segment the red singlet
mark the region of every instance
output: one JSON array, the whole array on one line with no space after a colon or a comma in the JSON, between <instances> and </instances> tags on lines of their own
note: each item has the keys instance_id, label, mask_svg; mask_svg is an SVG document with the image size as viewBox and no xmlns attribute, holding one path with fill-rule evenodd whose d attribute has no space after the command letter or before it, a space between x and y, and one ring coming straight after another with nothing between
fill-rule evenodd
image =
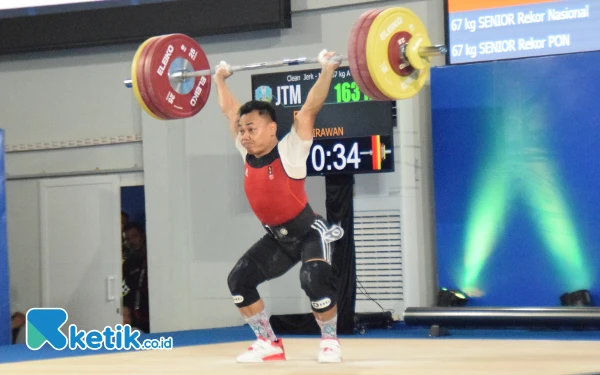
<instances>
[{"instance_id":1,"label":"red singlet","mask_svg":"<svg viewBox=\"0 0 600 375\"><path fill-rule=\"evenodd\" d=\"M312 144L312 140L305 141L299 138L293 128L278 144L270 153L260 158L248 154L241 144L239 134L236 140L236 145L245 160L245 170L244 187L247 198L253 211L262 224L273 226L282 224L296 217L305 207L308 201L305 191L306 161Z\"/></svg>"}]
</instances>

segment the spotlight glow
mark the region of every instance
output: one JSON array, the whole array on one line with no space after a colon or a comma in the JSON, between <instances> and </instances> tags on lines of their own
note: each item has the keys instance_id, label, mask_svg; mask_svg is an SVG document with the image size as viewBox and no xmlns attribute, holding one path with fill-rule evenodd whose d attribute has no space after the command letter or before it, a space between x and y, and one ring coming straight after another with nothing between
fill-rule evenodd
<instances>
[{"instance_id":1,"label":"spotlight glow","mask_svg":"<svg viewBox=\"0 0 600 375\"><path fill-rule=\"evenodd\" d=\"M498 111L492 111L491 121L494 129L491 140L492 146L489 157L485 160L475 184L475 193L471 201L465 234L464 265L460 287L466 291L480 289L482 284L481 275L489 256L496 250L496 246L501 236L510 234L504 233L504 226L510 218L509 209L517 199L522 201L528 210L540 240L551 253L558 272L565 284L574 289L588 286L591 281L590 271L583 260L583 253L566 196L566 187L562 182L547 147L544 130L544 108L535 102L535 96L528 97L516 90L513 103Z\"/></svg>"}]
</instances>

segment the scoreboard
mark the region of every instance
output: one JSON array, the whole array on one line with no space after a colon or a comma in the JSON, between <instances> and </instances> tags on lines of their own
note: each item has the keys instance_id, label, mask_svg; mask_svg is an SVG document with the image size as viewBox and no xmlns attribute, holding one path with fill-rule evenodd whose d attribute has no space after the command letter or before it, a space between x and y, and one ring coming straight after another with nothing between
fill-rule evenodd
<instances>
[{"instance_id":1,"label":"scoreboard","mask_svg":"<svg viewBox=\"0 0 600 375\"><path fill-rule=\"evenodd\" d=\"M447 58L448 64L456 64L572 53L600 50L600 0L445 0L446 8L446 32L449 51Z\"/></svg>"},{"instance_id":2,"label":"scoreboard","mask_svg":"<svg viewBox=\"0 0 600 375\"><path fill-rule=\"evenodd\" d=\"M335 72L324 106L318 114L313 132L313 142L307 162L308 176L321 176L329 174L350 174L388 172L394 171L393 137L393 128L396 122L396 110L395 101L376 101L363 94L352 78L349 67L339 67ZM321 69L313 69L252 75L252 99L270 101L276 107L279 140L290 131L296 114L302 107L311 88L319 77Z\"/></svg>"}]
</instances>

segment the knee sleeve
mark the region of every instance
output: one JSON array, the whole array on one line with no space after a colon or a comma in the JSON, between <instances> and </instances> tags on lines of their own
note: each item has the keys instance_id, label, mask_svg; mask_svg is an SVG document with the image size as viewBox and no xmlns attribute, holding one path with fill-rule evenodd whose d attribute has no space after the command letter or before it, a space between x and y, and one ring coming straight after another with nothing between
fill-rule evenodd
<instances>
[{"instance_id":1,"label":"knee sleeve","mask_svg":"<svg viewBox=\"0 0 600 375\"><path fill-rule=\"evenodd\" d=\"M248 306L258 301L260 298L259 294L257 290L257 286L264 281L263 274L253 260L245 256L239 260L231 271L227 280L229 289L235 304L239 308Z\"/></svg>"},{"instance_id":2,"label":"knee sleeve","mask_svg":"<svg viewBox=\"0 0 600 375\"><path fill-rule=\"evenodd\" d=\"M300 276L301 286L310 300L313 311L321 313L328 311L336 305L337 299L336 281L332 269L331 265L323 261L311 261L303 264L300 271Z\"/></svg>"}]
</instances>

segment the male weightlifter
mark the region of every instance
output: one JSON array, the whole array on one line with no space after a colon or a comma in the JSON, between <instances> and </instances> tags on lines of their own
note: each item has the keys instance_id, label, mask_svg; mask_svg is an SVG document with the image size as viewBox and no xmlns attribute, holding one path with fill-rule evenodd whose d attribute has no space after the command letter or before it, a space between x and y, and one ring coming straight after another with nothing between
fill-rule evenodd
<instances>
[{"instance_id":1,"label":"male weightlifter","mask_svg":"<svg viewBox=\"0 0 600 375\"><path fill-rule=\"evenodd\" d=\"M322 50L318 59L322 67L321 74L311 89L289 132L279 142L277 136L277 119L275 109L270 103L262 101L250 101L241 106L226 86L225 81L232 73L229 65L222 61L214 75L221 110L227 119L236 147L242 155L245 166L244 189L251 208L267 232L238 261L228 276L228 285L235 304L258 338L246 351L237 358L238 362L260 362L286 359L282 340L275 335L269 321L269 316L257 290L259 284L281 276L301 261L300 282L302 288L311 301L312 310L322 334L318 356L318 362L341 362L341 347L337 335L337 292L331 264L331 243L343 237L343 230L335 225L329 226L322 217L314 213L307 199L304 184L307 173L306 162L312 144L314 121L326 99L334 72L340 62L332 58L334 53Z\"/></svg>"}]
</instances>

